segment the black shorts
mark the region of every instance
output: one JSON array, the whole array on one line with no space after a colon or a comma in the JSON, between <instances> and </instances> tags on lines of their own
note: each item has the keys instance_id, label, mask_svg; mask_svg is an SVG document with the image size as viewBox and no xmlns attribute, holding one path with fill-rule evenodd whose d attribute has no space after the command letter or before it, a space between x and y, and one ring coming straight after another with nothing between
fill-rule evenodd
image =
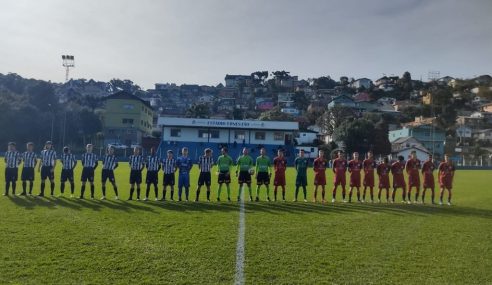
<instances>
[{"instance_id":1,"label":"black shorts","mask_svg":"<svg viewBox=\"0 0 492 285\"><path fill-rule=\"evenodd\" d=\"M146 183L149 184L157 184L158 182L158 171L147 171L146 178Z\"/></svg>"},{"instance_id":2,"label":"black shorts","mask_svg":"<svg viewBox=\"0 0 492 285\"><path fill-rule=\"evenodd\" d=\"M84 167L82 171L81 180L83 182L89 181L90 182L94 182L94 168L90 167Z\"/></svg>"},{"instance_id":3,"label":"black shorts","mask_svg":"<svg viewBox=\"0 0 492 285\"><path fill-rule=\"evenodd\" d=\"M41 169L41 180L43 181L47 179L52 180L50 181L54 180L54 171L52 171L53 167L51 166L42 166Z\"/></svg>"},{"instance_id":4,"label":"black shorts","mask_svg":"<svg viewBox=\"0 0 492 285\"><path fill-rule=\"evenodd\" d=\"M101 179L102 183L106 183L106 182L109 178L109 181L113 183L115 182L114 171L109 169L102 169Z\"/></svg>"},{"instance_id":5,"label":"black shorts","mask_svg":"<svg viewBox=\"0 0 492 285\"><path fill-rule=\"evenodd\" d=\"M131 170L130 175L130 184L141 184L142 182L142 174L140 170Z\"/></svg>"},{"instance_id":6,"label":"black shorts","mask_svg":"<svg viewBox=\"0 0 492 285\"><path fill-rule=\"evenodd\" d=\"M61 181L62 183L67 181L73 182L74 180L74 174L73 169L62 169L61 174Z\"/></svg>"},{"instance_id":7,"label":"black shorts","mask_svg":"<svg viewBox=\"0 0 492 285\"><path fill-rule=\"evenodd\" d=\"M241 184L245 183L247 184L251 184L251 173L250 175L249 171L240 171L238 177L238 183Z\"/></svg>"},{"instance_id":8,"label":"black shorts","mask_svg":"<svg viewBox=\"0 0 492 285\"><path fill-rule=\"evenodd\" d=\"M224 183L229 184L231 182L230 173L228 172L219 172L218 179L218 183L220 184Z\"/></svg>"},{"instance_id":9,"label":"black shorts","mask_svg":"<svg viewBox=\"0 0 492 285\"><path fill-rule=\"evenodd\" d=\"M258 185L269 185L270 181L270 176L268 172L258 172L256 176L257 184Z\"/></svg>"},{"instance_id":10,"label":"black shorts","mask_svg":"<svg viewBox=\"0 0 492 285\"><path fill-rule=\"evenodd\" d=\"M210 186L211 184L211 173L209 172L200 172L198 180L198 186L207 185L205 186Z\"/></svg>"},{"instance_id":11,"label":"black shorts","mask_svg":"<svg viewBox=\"0 0 492 285\"><path fill-rule=\"evenodd\" d=\"M164 186L174 186L175 184L175 174L173 173L169 173L171 174L164 174L163 183Z\"/></svg>"},{"instance_id":12,"label":"black shorts","mask_svg":"<svg viewBox=\"0 0 492 285\"><path fill-rule=\"evenodd\" d=\"M6 168L5 171L5 182L16 182L18 178L18 168Z\"/></svg>"},{"instance_id":13,"label":"black shorts","mask_svg":"<svg viewBox=\"0 0 492 285\"><path fill-rule=\"evenodd\" d=\"M24 181L33 181L34 179L34 167L25 167L22 169L21 180Z\"/></svg>"}]
</instances>

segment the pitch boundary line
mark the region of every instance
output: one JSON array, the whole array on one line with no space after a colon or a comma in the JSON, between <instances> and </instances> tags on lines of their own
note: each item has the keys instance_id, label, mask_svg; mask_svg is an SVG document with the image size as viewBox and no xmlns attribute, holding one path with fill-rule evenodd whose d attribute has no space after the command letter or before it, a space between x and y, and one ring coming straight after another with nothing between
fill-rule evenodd
<instances>
[{"instance_id":1,"label":"pitch boundary line","mask_svg":"<svg viewBox=\"0 0 492 285\"><path fill-rule=\"evenodd\" d=\"M238 236L236 250L236 257L235 276L235 280L234 284L239 285L243 285L245 282L244 274L245 244L245 215L244 192L244 186L241 186L242 188L240 200L239 222L238 229Z\"/></svg>"}]
</instances>

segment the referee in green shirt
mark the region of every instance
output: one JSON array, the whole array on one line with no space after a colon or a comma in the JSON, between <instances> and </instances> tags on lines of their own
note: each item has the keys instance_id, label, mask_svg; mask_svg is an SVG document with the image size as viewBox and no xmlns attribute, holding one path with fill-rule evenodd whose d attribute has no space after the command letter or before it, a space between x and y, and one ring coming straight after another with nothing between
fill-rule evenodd
<instances>
[{"instance_id":1,"label":"referee in green shirt","mask_svg":"<svg viewBox=\"0 0 492 285\"><path fill-rule=\"evenodd\" d=\"M261 148L260 152L260 156L257 157L256 162L256 180L257 180L256 199L257 203L259 200L259 194L261 185L265 185L267 193L267 201L270 201L269 192L269 187L271 172L271 163L270 159L266 154L266 150L265 148Z\"/></svg>"}]
</instances>

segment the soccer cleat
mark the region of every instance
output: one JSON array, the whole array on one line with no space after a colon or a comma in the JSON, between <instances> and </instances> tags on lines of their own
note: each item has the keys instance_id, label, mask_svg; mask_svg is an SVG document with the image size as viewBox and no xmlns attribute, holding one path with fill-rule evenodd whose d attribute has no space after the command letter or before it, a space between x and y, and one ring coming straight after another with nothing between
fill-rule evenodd
<instances>
[{"instance_id":1,"label":"soccer cleat","mask_svg":"<svg viewBox=\"0 0 492 285\"><path fill-rule=\"evenodd\" d=\"M440 200L439 205L441 205L442 207L443 203L442 200L441 202Z\"/></svg>"},{"instance_id":2,"label":"soccer cleat","mask_svg":"<svg viewBox=\"0 0 492 285\"><path fill-rule=\"evenodd\" d=\"M237 197L237 202L240 202L241 201L240 197Z\"/></svg>"},{"instance_id":3,"label":"soccer cleat","mask_svg":"<svg viewBox=\"0 0 492 285\"><path fill-rule=\"evenodd\" d=\"M271 201L269 196L268 198L267 196L267 201L270 202Z\"/></svg>"},{"instance_id":4,"label":"soccer cleat","mask_svg":"<svg viewBox=\"0 0 492 285\"><path fill-rule=\"evenodd\" d=\"M450 206L452 205L451 202L448 202L447 205Z\"/></svg>"},{"instance_id":5,"label":"soccer cleat","mask_svg":"<svg viewBox=\"0 0 492 285\"><path fill-rule=\"evenodd\" d=\"M18 195L20 196L26 196L26 192L23 192Z\"/></svg>"},{"instance_id":6,"label":"soccer cleat","mask_svg":"<svg viewBox=\"0 0 492 285\"><path fill-rule=\"evenodd\" d=\"M372 199L371 198L370 203L374 203L374 200Z\"/></svg>"},{"instance_id":7,"label":"soccer cleat","mask_svg":"<svg viewBox=\"0 0 492 285\"><path fill-rule=\"evenodd\" d=\"M144 201L148 201L148 197L146 197L142 200Z\"/></svg>"},{"instance_id":8,"label":"soccer cleat","mask_svg":"<svg viewBox=\"0 0 492 285\"><path fill-rule=\"evenodd\" d=\"M259 197L256 197L255 201L258 202L260 201Z\"/></svg>"},{"instance_id":9,"label":"soccer cleat","mask_svg":"<svg viewBox=\"0 0 492 285\"><path fill-rule=\"evenodd\" d=\"M324 200L323 198L322 203L325 204L326 202L325 198Z\"/></svg>"},{"instance_id":10,"label":"soccer cleat","mask_svg":"<svg viewBox=\"0 0 492 285\"><path fill-rule=\"evenodd\" d=\"M312 202L315 203L318 201L315 199L313 199Z\"/></svg>"},{"instance_id":11,"label":"soccer cleat","mask_svg":"<svg viewBox=\"0 0 492 285\"><path fill-rule=\"evenodd\" d=\"M412 204L412 202L413 201L409 200L408 199L407 204Z\"/></svg>"},{"instance_id":12,"label":"soccer cleat","mask_svg":"<svg viewBox=\"0 0 492 285\"><path fill-rule=\"evenodd\" d=\"M363 199L358 201L361 203L365 203L365 200Z\"/></svg>"},{"instance_id":13,"label":"soccer cleat","mask_svg":"<svg viewBox=\"0 0 492 285\"><path fill-rule=\"evenodd\" d=\"M293 202L297 202L297 199L294 199Z\"/></svg>"},{"instance_id":14,"label":"soccer cleat","mask_svg":"<svg viewBox=\"0 0 492 285\"><path fill-rule=\"evenodd\" d=\"M116 200L119 200L119 197L117 196L116 195L114 199Z\"/></svg>"},{"instance_id":15,"label":"soccer cleat","mask_svg":"<svg viewBox=\"0 0 492 285\"><path fill-rule=\"evenodd\" d=\"M307 202L307 199L302 200L305 202Z\"/></svg>"},{"instance_id":16,"label":"soccer cleat","mask_svg":"<svg viewBox=\"0 0 492 285\"><path fill-rule=\"evenodd\" d=\"M107 197L103 196L102 195L101 200L105 200L106 198Z\"/></svg>"},{"instance_id":17,"label":"soccer cleat","mask_svg":"<svg viewBox=\"0 0 492 285\"><path fill-rule=\"evenodd\" d=\"M343 203L347 203L347 200L343 199Z\"/></svg>"},{"instance_id":18,"label":"soccer cleat","mask_svg":"<svg viewBox=\"0 0 492 285\"><path fill-rule=\"evenodd\" d=\"M135 199L138 201L140 201L140 198Z\"/></svg>"},{"instance_id":19,"label":"soccer cleat","mask_svg":"<svg viewBox=\"0 0 492 285\"><path fill-rule=\"evenodd\" d=\"M210 199L207 198L207 202L210 202Z\"/></svg>"},{"instance_id":20,"label":"soccer cleat","mask_svg":"<svg viewBox=\"0 0 492 285\"><path fill-rule=\"evenodd\" d=\"M160 199L156 198L153 200L157 201Z\"/></svg>"},{"instance_id":21,"label":"soccer cleat","mask_svg":"<svg viewBox=\"0 0 492 285\"><path fill-rule=\"evenodd\" d=\"M70 198L74 198L74 195L72 194L71 193Z\"/></svg>"},{"instance_id":22,"label":"soccer cleat","mask_svg":"<svg viewBox=\"0 0 492 285\"><path fill-rule=\"evenodd\" d=\"M220 198L217 198L217 202L220 202Z\"/></svg>"},{"instance_id":23,"label":"soccer cleat","mask_svg":"<svg viewBox=\"0 0 492 285\"><path fill-rule=\"evenodd\" d=\"M228 196L228 202L231 202L231 200Z\"/></svg>"},{"instance_id":24,"label":"soccer cleat","mask_svg":"<svg viewBox=\"0 0 492 285\"><path fill-rule=\"evenodd\" d=\"M132 198L128 198L127 201L132 201L133 199Z\"/></svg>"},{"instance_id":25,"label":"soccer cleat","mask_svg":"<svg viewBox=\"0 0 492 285\"><path fill-rule=\"evenodd\" d=\"M94 200L95 199L94 196L91 196L91 199Z\"/></svg>"},{"instance_id":26,"label":"soccer cleat","mask_svg":"<svg viewBox=\"0 0 492 285\"><path fill-rule=\"evenodd\" d=\"M8 196L8 194L7 193L3 193L3 196Z\"/></svg>"},{"instance_id":27,"label":"soccer cleat","mask_svg":"<svg viewBox=\"0 0 492 285\"><path fill-rule=\"evenodd\" d=\"M334 198L330 201L333 203L337 202L336 201L336 199Z\"/></svg>"}]
</instances>

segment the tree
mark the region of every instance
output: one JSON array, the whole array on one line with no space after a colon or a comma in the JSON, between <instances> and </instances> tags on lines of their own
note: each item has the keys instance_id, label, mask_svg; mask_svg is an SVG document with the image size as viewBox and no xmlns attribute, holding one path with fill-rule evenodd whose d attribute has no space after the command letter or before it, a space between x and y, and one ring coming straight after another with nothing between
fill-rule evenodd
<instances>
[{"instance_id":1,"label":"tree","mask_svg":"<svg viewBox=\"0 0 492 285\"><path fill-rule=\"evenodd\" d=\"M391 153L391 144L389 140L388 135L389 131L388 126L384 120L380 120L380 121L376 123L374 131L374 143L372 147L371 147L374 154L381 155L387 155Z\"/></svg>"},{"instance_id":2,"label":"tree","mask_svg":"<svg viewBox=\"0 0 492 285\"><path fill-rule=\"evenodd\" d=\"M209 118L210 116L210 109L208 105L204 104L193 104L186 112L185 116L189 118Z\"/></svg>"},{"instance_id":3,"label":"tree","mask_svg":"<svg viewBox=\"0 0 492 285\"><path fill-rule=\"evenodd\" d=\"M407 93L412 91L413 90L412 83L411 75L407 70L403 75L397 82L397 87L402 91Z\"/></svg>"},{"instance_id":4,"label":"tree","mask_svg":"<svg viewBox=\"0 0 492 285\"><path fill-rule=\"evenodd\" d=\"M316 89L332 89L337 86L337 82L334 80L329 76L324 76L317 78L313 79L313 87Z\"/></svg>"},{"instance_id":5,"label":"tree","mask_svg":"<svg viewBox=\"0 0 492 285\"><path fill-rule=\"evenodd\" d=\"M298 91L294 93L293 100L296 107L300 110L306 110L309 104L309 101L304 91Z\"/></svg>"},{"instance_id":6,"label":"tree","mask_svg":"<svg viewBox=\"0 0 492 285\"><path fill-rule=\"evenodd\" d=\"M347 76L341 76L340 79L340 84L343 86L347 86L349 82L349 80Z\"/></svg>"},{"instance_id":7,"label":"tree","mask_svg":"<svg viewBox=\"0 0 492 285\"><path fill-rule=\"evenodd\" d=\"M316 122L320 128L321 132L329 135L333 135L334 131L338 127L345 121L349 118L353 117L355 114L354 110L350 108L341 106L335 106L335 107L328 109Z\"/></svg>"},{"instance_id":8,"label":"tree","mask_svg":"<svg viewBox=\"0 0 492 285\"><path fill-rule=\"evenodd\" d=\"M340 126L336 128L333 134L334 140L344 142L347 152L352 152L356 151L365 153L374 145L375 131L374 133L375 128L373 123L364 119L356 119L352 121L346 121L342 122Z\"/></svg>"},{"instance_id":9,"label":"tree","mask_svg":"<svg viewBox=\"0 0 492 285\"><path fill-rule=\"evenodd\" d=\"M253 81L256 85L263 85L264 81L267 79L269 74L268 71L256 71L251 74Z\"/></svg>"}]
</instances>

